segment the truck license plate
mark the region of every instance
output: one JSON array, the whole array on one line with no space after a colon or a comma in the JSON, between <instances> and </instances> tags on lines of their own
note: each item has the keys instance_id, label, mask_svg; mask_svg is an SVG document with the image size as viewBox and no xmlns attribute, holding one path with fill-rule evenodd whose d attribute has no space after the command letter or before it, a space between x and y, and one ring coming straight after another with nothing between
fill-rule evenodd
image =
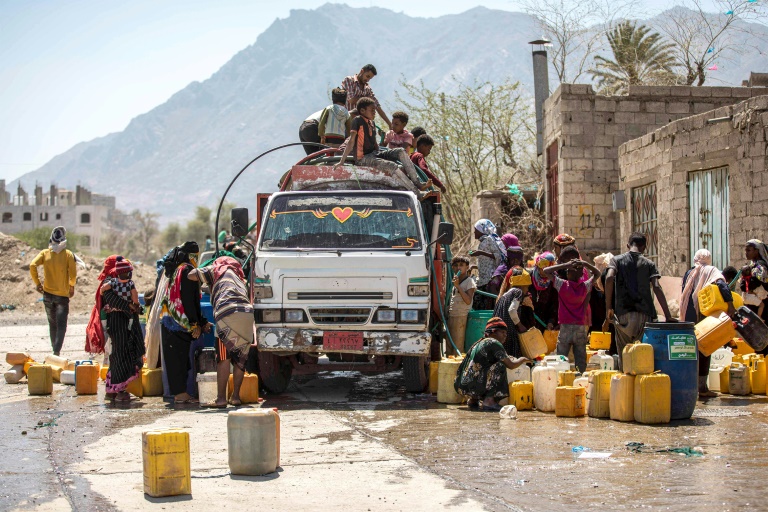
<instances>
[{"instance_id":1,"label":"truck license plate","mask_svg":"<svg viewBox=\"0 0 768 512\"><path fill-rule=\"evenodd\" d=\"M323 349L328 351L339 350L354 350L359 351L363 350L363 332L327 331L323 333Z\"/></svg>"}]
</instances>

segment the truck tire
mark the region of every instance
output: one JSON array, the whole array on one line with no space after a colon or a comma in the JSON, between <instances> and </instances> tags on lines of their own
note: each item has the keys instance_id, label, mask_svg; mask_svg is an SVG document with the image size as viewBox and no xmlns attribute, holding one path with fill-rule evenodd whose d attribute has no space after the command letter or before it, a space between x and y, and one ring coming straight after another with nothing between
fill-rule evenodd
<instances>
[{"instance_id":1,"label":"truck tire","mask_svg":"<svg viewBox=\"0 0 768 512\"><path fill-rule=\"evenodd\" d=\"M263 386L267 391L278 394L284 392L287 388L290 382L292 374L292 365L288 357L283 357L274 355L268 352L260 352L258 356L259 378Z\"/></svg>"},{"instance_id":2,"label":"truck tire","mask_svg":"<svg viewBox=\"0 0 768 512\"><path fill-rule=\"evenodd\" d=\"M406 390L411 393L423 393L426 389L428 384L429 366L429 362L426 357L418 356L404 356L402 364Z\"/></svg>"}]
</instances>

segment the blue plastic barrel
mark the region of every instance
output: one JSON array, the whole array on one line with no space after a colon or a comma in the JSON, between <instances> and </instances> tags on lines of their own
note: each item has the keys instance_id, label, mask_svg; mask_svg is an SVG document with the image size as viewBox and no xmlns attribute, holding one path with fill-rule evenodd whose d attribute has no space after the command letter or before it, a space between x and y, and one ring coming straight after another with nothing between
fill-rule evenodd
<instances>
[{"instance_id":1,"label":"blue plastic barrel","mask_svg":"<svg viewBox=\"0 0 768 512\"><path fill-rule=\"evenodd\" d=\"M473 344L484 337L485 327L489 319L494 316L494 310L469 310L465 332L465 344L464 342L465 351L469 349Z\"/></svg>"},{"instance_id":2,"label":"blue plastic barrel","mask_svg":"<svg viewBox=\"0 0 768 512\"><path fill-rule=\"evenodd\" d=\"M642 342L653 345L654 352L654 370L669 375L671 382L671 420L689 419L693 414L698 396L698 351L694 329L694 324L689 322L680 322L676 323L646 323Z\"/></svg>"},{"instance_id":3,"label":"blue plastic barrel","mask_svg":"<svg viewBox=\"0 0 768 512\"><path fill-rule=\"evenodd\" d=\"M201 299L201 313L207 320L213 324L211 331L202 335L203 341L203 346L208 347L215 347L216 338L215 325L212 305L210 301L210 295L204 292Z\"/></svg>"}]
</instances>

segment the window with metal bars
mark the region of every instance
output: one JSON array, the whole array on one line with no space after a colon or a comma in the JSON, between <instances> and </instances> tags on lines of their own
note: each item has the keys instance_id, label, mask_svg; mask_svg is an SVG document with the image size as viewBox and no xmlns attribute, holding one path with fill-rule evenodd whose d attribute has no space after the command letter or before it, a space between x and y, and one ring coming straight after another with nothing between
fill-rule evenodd
<instances>
[{"instance_id":1,"label":"window with metal bars","mask_svg":"<svg viewBox=\"0 0 768 512\"><path fill-rule=\"evenodd\" d=\"M657 205L656 182L650 184L632 189L632 228L633 232L640 232L645 234L647 238L647 246L644 255L651 260L658 264L657 212Z\"/></svg>"}]
</instances>

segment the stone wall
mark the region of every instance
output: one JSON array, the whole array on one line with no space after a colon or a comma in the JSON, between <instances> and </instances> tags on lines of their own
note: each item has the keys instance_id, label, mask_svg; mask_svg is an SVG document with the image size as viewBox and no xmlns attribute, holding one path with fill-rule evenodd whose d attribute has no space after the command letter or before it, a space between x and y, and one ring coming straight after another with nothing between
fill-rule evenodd
<instances>
[{"instance_id":1,"label":"stone wall","mask_svg":"<svg viewBox=\"0 0 768 512\"><path fill-rule=\"evenodd\" d=\"M618 215L612 211L612 193L619 189L619 146L627 141L640 137L676 120L724 106L732 105L752 96L765 94L765 88L727 87L691 87L685 86L663 87L649 86L631 87L628 95L609 97L596 95L590 85L562 84L544 104L544 133L545 149L556 142L558 149L558 225L553 227L556 232L568 232L577 238L579 247L589 256L606 251L616 252L625 245L620 234ZM545 167L549 168L551 162L545 161ZM543 181L548 186L545 173Z\"/></svg>"},{"instance_id":2,"label":"stone wall","mask_svg":"<svg viewBox=\"0 0 768 512\"><path fill-rule=\"evenodd\" d=\"M681 276L691 265L688 179L690 172L728 166L730 215L728 229L730 256L730 263L738 267L744 263L743 247L746 240L753 238L765 240L768 236L768 123L768 95L755 97L737 104L678 120L650 133L621 145L619 149L621 188L629 199L633 188L655 182L657 191L657 214L659 250L659 269L663 274ZM621 239L625 239L632 230L632 210L629 204L627 210L620 215ZM731 120L710 122L732 116Z\"/></svg>"}]
</instances>

